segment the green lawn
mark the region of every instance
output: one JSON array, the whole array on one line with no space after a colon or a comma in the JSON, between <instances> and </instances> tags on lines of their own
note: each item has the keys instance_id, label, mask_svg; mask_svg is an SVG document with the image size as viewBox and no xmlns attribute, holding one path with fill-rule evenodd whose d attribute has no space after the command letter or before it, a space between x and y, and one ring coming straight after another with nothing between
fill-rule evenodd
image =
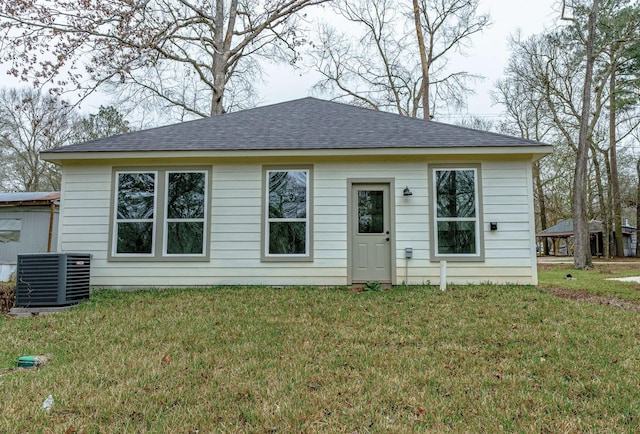
<instances>
[{"instance_id":1,"label":"green lawn","mask_svg":"<svg viewBox=\"0 0 640 434\"><path fill-rule=\"evenodd\" d=\"M398 432L419 431L444 432L640 432L640 332L638 313L557 298L535 287L485 286L451 287L444 293L433 287L357 293L336 289L217 288L202 290L176 290L121 293L104 290L92 296L92 300L66 313L16 320L0 317L0 432L87 433L197 432ZM46 354L51 361L39 370L9 370L20 355ZM56 402L48 415L42 408L42 402L50 393Z\"/></svg>"},{"instance_id":2,"label":"green lawn","mask_svg":"<svg viewBox=\"0 0 640 434\"><path fill-rule=\"evenodd\" d=\"M539 284L541 288L558 289L567 289L575 291L587 292L594 295L605 297L612 297L636 303L640 302L640 284L633 282L624 282L610 279L618 277L640 276L640 262L617 263L595 262L592 270L575 270L571 264L539 264ZM571 275L571 279L565 279L567 275Z\"/></svg>"}]
</instances>

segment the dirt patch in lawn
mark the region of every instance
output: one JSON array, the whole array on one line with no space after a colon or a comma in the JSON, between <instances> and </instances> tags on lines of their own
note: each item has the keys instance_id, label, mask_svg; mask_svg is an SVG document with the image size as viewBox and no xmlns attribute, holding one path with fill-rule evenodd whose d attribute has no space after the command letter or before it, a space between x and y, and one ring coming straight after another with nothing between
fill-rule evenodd
<instances>
[{"instance_id":1,"label":"dirt patch in lawn","mask_svg":"<svg viewBox=\"0 0 640 434\"><path fill-rule=\"evenodd\" d=\"M614 297L609 297L597 295L584 291L564 289L557 289L541 288L545 291L555 296L567 299L599 305L602 305L633 311L640 314L640 303L624 300Z\"/></svg>"},{"instance_id":2,"label":"dirt patch in lawn","mask_svg":"<svg viewBox=\"0 0 640 434\"><path fill-rule=\"evenodd\" d=\"M610 262L604 261L594 261L592 269L601 274L612 274L616 272L634 270L640 272L640 260L637 258L617 258L615 262L611 261ZM570 270L574 268L572 263L562 263L542 262L537 265L539 270L549 270L563 268Z\"/></svg>"},{"instance_id":3,"label":"dirt patch in lawn","mask_svg":"<svg viewBox=\"0 0 640 434\"><path fill-rule=\"evenodd\" d=\"M4 283L0 282L0 314L8 313L10 309L14 306L15 300L15 284L11 283Z\"/></svg>"},{"instance_id":4,"label":"dirt patch in lawn","mask_svg":"<svg viewBox=\"0 0 640 434\"><path fill-rule=\"evenodd\" d=\"M567 299L599 305L603 305L633 311L640 314L640 301L630 301L614 297L594 294L587 291L571 289L549 288L540 287L545 291L555 296ZM601 275L614 275L620 272L635 271L640 275L640 261L636 258L616 258L615 261L594 260L593 266L593 270ZM573 271L573 264L568 264L541 263L537 265L539 270L565 269L569 276Z\"/></svg>"}]
</instances>

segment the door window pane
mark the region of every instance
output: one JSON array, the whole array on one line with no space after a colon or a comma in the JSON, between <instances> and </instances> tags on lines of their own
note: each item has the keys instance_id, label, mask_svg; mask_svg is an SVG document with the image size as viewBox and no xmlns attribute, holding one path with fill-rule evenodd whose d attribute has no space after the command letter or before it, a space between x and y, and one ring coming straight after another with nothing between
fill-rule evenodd
<instances>
[{"instance_id":1,"label":"door window pane","mask_svg":"<svg viewBox=\"0 0 640 434\"><path fill-rule=\"evenodd\" d=\"M379 234L384 232L384 212L383 208L384 204L384 196L383 191L370 191L360 190L358 193L358 233L365 234Z\"/></svg>"}]
</instances>

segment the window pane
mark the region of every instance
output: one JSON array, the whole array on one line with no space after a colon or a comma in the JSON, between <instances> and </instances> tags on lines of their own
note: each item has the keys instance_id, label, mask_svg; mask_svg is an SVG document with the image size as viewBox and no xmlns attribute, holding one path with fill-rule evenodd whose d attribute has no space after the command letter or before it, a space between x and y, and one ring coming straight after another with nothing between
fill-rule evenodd
<instances>
[{"instance_id":1,"label":"window pane","mask_svg":"<svg viewBox=\"0 0 640 434\"><path fill-rule=\"evenodd\" d=\"M384 195L383 191L358 191L358 233L371 234L375 233L376 234L384 232L384 218L383 205Z\"/></svg>"},{"instance_id":2,"label":"window pane","mask_svg":"<svg viewBox=\"0 0 640 434\"><path fill-rule=\"evenodd\" d=\"M465 222L445 222L441 221L437 223L438 233L438 254L476 254L476 239L475 222L463 221Z\"/></svg>"},{"instance_id":3,"label":"window pane","mask_svg":"<svg viewBox=\"0 0 640 434\"><path fill-rule=\"evenodd\" d=\"M19 219L0 219L0 243L16 242L20 240L21 220Z\"/></svg>"},{"instance_id":4,"label":"window pane","mask_svg":"<svg viewBox=\"0 0 640 434\"><path fill-rule=\"evenodd\" d=\"M16 242L20 240L20 231L0 231L0 243Z\"/></svg>"},{"instance_id":5,"label":"window pane","mask_svg":"<svg viewBox=\"0 0 640 434\"><path fill-rule=\"evenodd\" d=\"M436 172L437 206L437 217L450 217L471 218L476 216L475 195L475 172L472 170L446 170Z\"/></svg>"},{"instance_id":6,"label":"window pane","mask_svg":"<svg viewBox=\"0 0 640 434\"><path fill-rule=\"evenodd\" d=\"M117 219L152 219L154 216L154 205L155 173L122 173L118 175L118 190Z\"/></svg>"},{"instance_id":7,"label":"window pane","mask_svg":"<svg viewBox=\"0 0 640 434\"><path fill-rule=\"evenodd\" d=\"M200 222L173 222L168 223L167 244L167 254L203 254L203 233L204 223Z\"/></svg>"},{"instance_id":8,"label":"window pane","mask_svg":"<svg viewBox=\"0 0 640 434\"><path fill-rule=\"evenodd\" d=\"M167 206L169 219L204 218L205 212L204 206L205 198L205 173L188 173L169 173L168 177Z\"/></svg>"},{"instance_id":9,"label":"window pane","mask_svg":"<svg viewBox=\"0 0 640 434\"><path fill-rule=\"evenodd\" d=\"M307 194L306 190L307 180L307 172L303 171L282 171L278 172L269 172L269 218L285 218L290 219L297 218L302 219L306 218L306 208Z\"/></svg>"},{"instance_id":10,"label":"window pane","mask_svg":"<svg viewBox=\"0 0 640 434\"><path fill-rule=\"evenodd\" d=\"M306 222L271 222L269 225L269 254L306 254Z\"/></svg>"},{"instance_id":11,"label":"window pane","mask_svg":"<svg viewBox=\"0 0 640 434\"><path fill-rule=\"evenodd\" d=\"M153 253L152 252L153 223L117 223L117 253L124 253L147 254Z\"/></svg>"}]
</instances>

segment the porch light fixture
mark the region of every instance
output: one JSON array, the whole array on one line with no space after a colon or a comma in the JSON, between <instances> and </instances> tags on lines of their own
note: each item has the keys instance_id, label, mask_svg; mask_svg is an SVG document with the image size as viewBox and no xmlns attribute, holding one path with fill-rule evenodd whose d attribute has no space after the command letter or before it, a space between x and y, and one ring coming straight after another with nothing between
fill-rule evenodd
<instances>
[{"instance_id":1,"label":"porch light fixture","mask_svg":"<svg viewBox=\"0 0 640 434\"><path fill-rule=\"evenodd\" d=\"M413 194L407 185L403 191L403 196L412 196Z\"/></svg>"}]
</instances>

